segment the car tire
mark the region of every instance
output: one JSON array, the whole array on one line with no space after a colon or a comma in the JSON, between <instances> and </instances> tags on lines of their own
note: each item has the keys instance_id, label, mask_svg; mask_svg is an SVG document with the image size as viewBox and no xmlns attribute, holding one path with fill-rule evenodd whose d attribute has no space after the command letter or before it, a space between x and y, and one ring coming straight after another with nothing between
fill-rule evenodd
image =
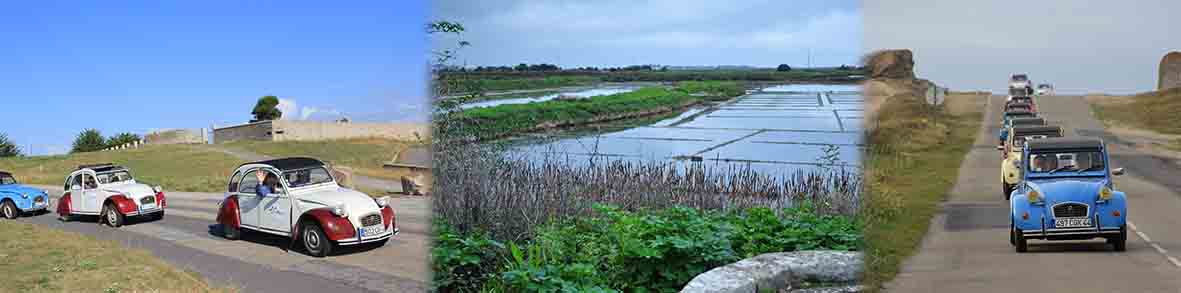
<instances>
[{"instance_id":1,"label":"car tire","mask_svg":"<svg viewBox=\"0 0 1181 293\"><path fill-rule=\"evenodd\" d=\"M1007 201L1011 199L1011 194L1013 190L1013 185L1012 185L1005 183L1002 179L1002 190L1003 194L1002 197Z\"/></svg>"},{"instance_id":2,"label":"car tire","mask_svg":"<svg viewBox=\"0 0 1181 293\"><path fill-rule=\"evenodd\" d=\"M108 203L110 204L105 205L103 211L100 216L100 220L112 228L116 228L120 227L124 224L125 216L117 210L114 204Z\"/></svg>"},{"instance_id":3,"label":"car tire","mask_svg":"<svg viewBox=\"0 0 1181 293\"><path fill-rule=\"evenodd\" d=\"M1114 251L1121 252L1126 251L1127 234L1127 230L1126 225L1121 225L1120 229L1120 233L1117 239L1109 239L1109 242L1113 244Z\"/></svg>"},{"instance_id":4,"label":"car tire","mask_svg":"<svg viewBox=\"0 0 1181 293\"><path fill-rule=\"evenodd\" d=\"M1015 227L1011 220L1010 226L1009 241L1012 247L1016 245L1015 233L1014 232Z\"/></svg>"},{"instance_id":5,"label":"car tire","mask_svg":"<svg viewBox=\"0 0 1181 293\"><path fill-rule=\"evenodd\" d=\"M304 223L300 229L300 239L309 255L316 257L323 257L327 256L332 252L334 244L328 239L320 226L313 222L309 221Z\"/></svg>"},{"instance_id":6,"label":"car tire","mask_svg":"<svg viewBox=\"0 0 1181 293\"><path fill-rule=\"evenodd\" d=\"M4 218L11 219L15 219L19 216L20 212L16 207L12 200L4 200L2 204L0 204L0 213Z\"/></svg>"},{"instance_id":7,"label":"car tire","mask_svg":"<svg viewBox=\"0 0 1181 293\"><path fill-rule=\"evenodd\" d=\"M1021 230L1014 227L1012 230L1013 237L1015 241L1014 245L1016 253L1024 253L1028 251L1028 241L1024 236Z\"/></svg>"},{"instance_id":8,"label":"car tire","mask_svg":"<svg viewBox=\"0 0 1181 293\"><path fill-rule=\"evenodd\" d=\"M150 220L154 221L158 221L163 219L165 215L165 211L161 211L156 213L151 214L150 219Z\"/></svg>"},{"instance_id":9,"label":"car tire","mask_svg":"<svg viewBox=\"0 0 1181 293\"><path fill-rule=\"evenodd\" d=\"M229 225L222 224L222 229L223 237L229 240L236 240L241 239L242 234L242 230L237 227L233 227Z\"/></svg>"}]
</instances>

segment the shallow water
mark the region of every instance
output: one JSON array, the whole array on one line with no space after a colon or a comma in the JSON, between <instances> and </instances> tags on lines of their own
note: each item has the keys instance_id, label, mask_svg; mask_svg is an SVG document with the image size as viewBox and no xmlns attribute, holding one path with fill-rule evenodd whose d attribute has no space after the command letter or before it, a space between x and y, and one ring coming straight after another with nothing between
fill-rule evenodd
<instances>
[{"instance_id":1,"label":"shallow water","mask_svg":"<svg viewBox=\"0 0 1181 293\"><path fill-rule=\"evenodd\" d=\"M484 107L488 107L507 104L521 104L546 101L554 99L561 95L568 95L586 98L587 97L609 95L634 91L639 87L616 87L614 88L598 88L574 91L562 92L554 94L541 95L536 97L505 99L484 101L464 104L459 107L465 109Z\"/></svg>"},{"instance_id":2,"label":"shallow water","mask_svg":"<svg viewBox=\"0 0 1181 293\"><path fill-rule=\"evenodd\" d=\"M575 164L588 163L605 159L634 161L663 160L674 162L686 162L698 160L724 167L750 168L775 176L785 175L795 171L808 171L823 167L857 168L863 146L862 127L863 100L856 85L783 85L763 89L714 106L693 109L675 117L642 126L614 131L530 140L515 146L513 153L535 160L557 160Z\"/></svg>"}]
</instances>

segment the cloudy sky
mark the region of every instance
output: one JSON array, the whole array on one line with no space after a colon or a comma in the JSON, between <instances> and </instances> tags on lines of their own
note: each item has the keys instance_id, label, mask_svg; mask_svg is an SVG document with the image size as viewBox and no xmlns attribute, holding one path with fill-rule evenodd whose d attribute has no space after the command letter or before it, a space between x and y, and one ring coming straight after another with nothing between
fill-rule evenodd
<instances>
[{"instance_id":1,"label":"cloudy sky","mask_svg":"<svg viewBox=\"0 0 1181 293\"><path fill-rule=\"evenodd\" d=\"M1035 83L1049 82L1056 85L1060 92L1086 92L1131 93L1155 90L1159 60L1170 50L1181 50L1181 20L1175 13L1181 10L1181 0L1131 0L1127 1L1079 0L1018 1L1010 0L971 1L966 0L893 0L889 1L866 1L864 9L866 49L909 48L915 52L917 75L953 88L1003 91L1010 73L1027 72Z\"/></svg>"},{"instance_id":2,"label":"cloudy sky","mask_svg":"<svg viewBox=\"0 0 1181 293\"><path fill-rule=\"evenodd\" d=\"M484 1L434 0L433 19L458 21L468 29L462 37L474 46L464 50L457 63L472 65L508 65L522 63L551 63L566 67L577 66L614 66L639 64L688 65L738 65L773 66L783 63L805 67L811 49L815 66L831 66L856 63L860 55L862 30L860 0L810 1L752 0L748 1L672 0L629 1L623 0L579 1L567 0L545 1L512 0ZM437 48L454 44L454 39L436 38L433 45Z\"/></svg>"}]
</instances>

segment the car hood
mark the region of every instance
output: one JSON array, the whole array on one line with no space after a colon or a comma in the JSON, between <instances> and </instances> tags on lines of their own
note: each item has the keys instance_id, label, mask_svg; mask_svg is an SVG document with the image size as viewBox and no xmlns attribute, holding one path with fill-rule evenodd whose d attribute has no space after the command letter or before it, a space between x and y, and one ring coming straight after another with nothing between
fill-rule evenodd
<instances>
[{"instance_id":1,"label":"car hood","mask_svg":"<svg viewBox=\"0 0 1181 293\"><path fill-rule=\"evenodd\" d=\"M1071 201L1087 203L1093 203L1098 197L1099 190L1107 184L1107 180L1100 178L1065 178L1061 179L1051 179L1030 181L1031 186L1035 189L1039 191L1049 205L1061 202Z\"/></svg>"},{"instance_id":2,"label":"car hood","mask_svg":"<svg viewBox=\"0 0 1181 293\"><path fill-rule=\"evenodd\" d=\"M307 190L301 190L296 192L296 197L302 201L321 205L325 207L334 207L338 205L344 205L350 215L360 213L366 213L380 210L373 198L363 193L347 188L336 186L330 186L326 187L318 187Z\"/></svg>"},{"instance_id":3,"label":"car hood","mask_svg":"<svg viewBox=\"0 0 1181 293\"><path fill-rule=\"evenodd\" d=\"M41 189L30 187L25 185L17 184L13 184L9 185L0 185L0 193L5 193L26 194L30 196L45 194L45 192Z\"/></svg>"},{"instance_id":4,"label":"car hood","mask_svg":"<svg viewBox=\"0 0 1181 293\"><path fill-rule=\"evenodd\" d=\"M154 190L150 187L144 184L131 183L127 184L104 185L100 187L100 189L109 193L115 193L122 194L130 198L137 199L150 196L155 196Z\"/></svg>"}]
</instances>

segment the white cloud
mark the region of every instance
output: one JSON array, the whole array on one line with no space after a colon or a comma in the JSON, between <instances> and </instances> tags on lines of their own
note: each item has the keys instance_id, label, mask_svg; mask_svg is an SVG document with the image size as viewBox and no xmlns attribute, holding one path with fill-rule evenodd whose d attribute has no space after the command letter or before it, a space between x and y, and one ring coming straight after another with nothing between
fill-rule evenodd
<instances>
[{"instance_id":1,"label":"white cloud","mask_svg":"<svg viewBox=\"0 0 1181 293\"><path fill-rule=\"evenodd\" d=\"M280 120L299 120L294 117L300 117L298 104L295 100L283 98L279 98L279 103L277 107L283 114Z\"/></svg>"}]
</instances>

